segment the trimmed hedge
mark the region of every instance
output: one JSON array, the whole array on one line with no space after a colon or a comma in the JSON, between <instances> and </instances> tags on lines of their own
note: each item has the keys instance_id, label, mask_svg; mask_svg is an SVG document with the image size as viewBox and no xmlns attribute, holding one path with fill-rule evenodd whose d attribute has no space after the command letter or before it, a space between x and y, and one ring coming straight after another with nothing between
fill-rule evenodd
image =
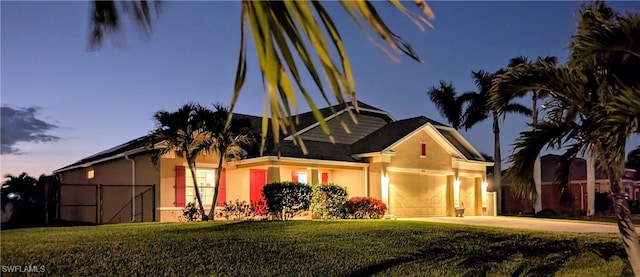
<instances>
[{"instance_id":1,"label":"trimmed hedge","mask_svg":"<svg viewBox=\"0 0 640 277\"><path fill-rule=\"evenodd\" d=\"M368 218L375 219L383 217L387 209L387 205L380 200L372 197L356 197L349 199L345 205L345 213L347 218L357 219L361 219Z\"/></svg>"},{"instance_id":2,"label":"trimmed hedge","mask_svg":"<svg viewBox=\"0 0 640 277\"><path fill-rule=\"evenodd\" d=\"M312 186L311 212L314 217L325 219L331 219L344 218L345 212L344 207L347 201L347 193L344 188L334 184L323 184Z\"/></svg>"},{"instance_id":3,"label":"trimmed hedge","mask_svg":"<svg viewBox=\"0 0 640 277\"><path fill-rule=\"evenodd\" d=\"M287 220L309 209L312 191L311 187L303 183L285 182L278 182L274 183L268 184L263 188L263 196L266 202L266 211L276 219L279 220Z\"/></svg>"}]
</instances>

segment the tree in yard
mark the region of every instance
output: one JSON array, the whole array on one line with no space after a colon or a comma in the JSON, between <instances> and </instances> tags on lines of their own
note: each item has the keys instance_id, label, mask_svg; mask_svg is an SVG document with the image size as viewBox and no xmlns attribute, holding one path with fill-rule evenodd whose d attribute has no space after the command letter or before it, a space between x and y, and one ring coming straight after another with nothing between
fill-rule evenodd
<instances>
[{"instance_id":1,"label":"tree in yard","mask_svg":"<svg viewBox=\"0 0 640 277\"><path fill-rule=\"evenodd\" d=\"M549 91L538 89L527 91L521 91L517 93L517 97L524 97L524 94L531 93L532 105L531 109L532 113L532 124L536 124L538 119L538 102L549 95ZM534 182L536 186L536 190L538 194L541 193L541 164L540 155L538 155L534 165ZM523 56L518 56L510 60L508 65L507 70L514 68L521 64L532 63L529 59ZM557 57L551 56L546 57L538 57L538 61L544 61L550 64L557 64ZM542 208L541 201L539 197L534 204L534 210L537 214ZM591 192L589 199L593 200L594 196ZM588 184L593 183L594 180L588 181ZM593 165L589 162L590 165Z\"/></svg>"},{"instance_id":2,"label":"tree in yard","mask_svg":"<svg viewBox=\"0 0 640 277\"><path fill-rule=\"evenodd\" d=\"M229 159L240 159L243 155L243 146L248 146L255 141L253 129L251 122L247 119L232 117L230 124L226 124L230 114L229 109L221 104L214 104L214 111L201 107L201 111L197 113L203 129L207 134L206 143L206 152L215 153L219 156L218 167L216 173L216 183L210 212L208 218L213 220L214 218L220 183L224 163Z\"/></svg>"},{"instance_id":3,"label":"tree in yard","mask_svg":"<svg viewBox=\"0 0 640 277\"><path fill-rule=\"evenodd\" d=\"M173 152L177 157L186 159L192 178L196 197L199 210L203 220L207 220L197 182L196 173L196 159L210 148L209 137L209 132L206 131L201 120L201 115L205 109L199 105L194 103L190 103L184 105L174 112L162 111L156 112L153 117L157 127L149 134L148 138L147 147L152 149L152 160L155 165L159 165L163 156Z\"/></svg>"},{"instance_id":4,"label":"tree in yard","mask_svg":"<svg viewBox=\"0 0 640 277\"><path fill-rule=\"evenodd\" d=\"M440 82L440 88L432 87L428 92L429 97L436 106L443 117L445 117L454 128L458 129L463 128L467 130L471 128L476 124L483 121L488 118L491 118L493 122L494 144L494 158L495 162L493 175L494 177L493 190L498 192L498 199L500 199L501 160L500 145L500 137L499 120L504 117L507 113L518 113L526 115L530 115L531 111L522 105L516 103L512 103L510 98L504 102L501 110L493 109L488 105L488 101L491 91L491 83L495 75L481 70L472 72L472 77L476 85L477 91L472 91L457 95L452 85L443 81ZM498 212L501 213L501 208L498 204ZM502 69L495 74L505 72Z\"/></svg>"},{"instance_id":5,"label":"tree in yard","mask_svg":"<svg viewBox=\"0 0 640 277\"><path fill-rule=\"evenodd\" d=\"M357 108L355 84L351 68L340 32L341 27L334 24L333 17L325 8L325 4L319 1L252 1L246 0L241 2L240 21L240 30L241 38L234 90L230 110L233 110L245 80L247 69L246 53L247 49L246 31L251 33L265 90L262 136L263 141L267 134L268 117L270 117L275 141L279 141L281 130L285 133L296 134L293 114L297 113L296 87L302 94L325 134L331 136L331 131L307 87L303 83L298 65L303 65L328 106L332 107L330 96L340 104L346 106L349 101ZM123 15L129 15L146 36L151 34L153 6L158 13L161 1L154 1L152 6L145 0L129 1L96 1L92 4L91 19L90 49L98 49L103 43L106 35L118 32L121 28ZM342 0L338 2L353 20L367 31L373 31L389 49L380 47L395 60L397 53L402 53L417 61L422 62L409 44L391 30L386 24L371 1L363 1ZM408 10L403 1L387 0L391 5L406 16L422 30L431 25L429 21L434 18L433 12L424 0L412 0L418 13ZM308 153L301 139L294 137L300 144L304 153ZM320 76L326 76L327 88L323 83ZM332 113L338 112L332 108Z\"/></svg>"},{"instance_id":6,"label":"tree in yard","mask_svg":"<svg viewBox=\"0 0 640 277\"><path fill-rule=\"evenodd\" d=\"M636 171L635 175L635 179L640 179L640 146L637 147L637 148L630 151L627 155L627 161L625 165L625 168L635 169Z\"/></svg>"},{"instance_id":7,"label":"tree in yard","mask_svg":"<svg viewBox=\"0 0 640 277\"><path fill-rule=\"evenodd\" d=\"M638 40L640 36L640 13L619 14L603 3L598 2L581 7L576 32L573 36L570 45L571 53L567 65L556 65L541 61L537 63L519 66L498 77L493 87L502 87L509 92L539 89L548 90L551 96L545 104L547 108L545 118L532 125L532 130L521 133L515 144L514 154L508 159L513 165L506 177L522 196L534 199L538 197L532 184L533 165L536 157L544 147L558 148L567 147L564 156L569 158L586 151L600 161L599 165L607 174L610 182L614 208L625 251L636 276L640 276L640 246L627 203L620 185L624 164L626 142L631 135L639 132L638 125L640 121L640 79L637 74L640 70L640 50ZM494 94L491 101L500 102L513 95L505 94Z\"/></svg>"}]
</instances>

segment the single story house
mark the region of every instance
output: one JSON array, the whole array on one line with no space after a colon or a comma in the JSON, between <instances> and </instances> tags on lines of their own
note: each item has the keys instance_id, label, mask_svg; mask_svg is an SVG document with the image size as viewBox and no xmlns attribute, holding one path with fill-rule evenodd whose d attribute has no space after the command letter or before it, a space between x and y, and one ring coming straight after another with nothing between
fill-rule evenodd
<instances>
[{"instance_id":1,"label":"single story house","mask_svg":"<svg viewBox=\"0 0 640 277\"><path fill-rule=\"evenodd\" d=\"M354 106L334 106L336 114L332 114L330 108L320 109L332 131L334 143L323 132L310 112L298 114L297 135L303 139L309 153L305 156L290 136L285 137L277 148L269 144L261 157L256 149L247 149L247 156L241 160L225 162L220 183L218 206L227 200L255 201L262 199L261 190L265 184L278 181L294 181L310 183L333 183L345 187L350 197L369 196L380 199L388 205L388 213L398 217L435 216L454 216L456 207L464 203L465 215L484 215L493 213L492 201L487 199L486 167L492 165L457 130L423 116L399 120L383 110L358 101L357 125L353 123L348 113ZM99 223L130 221L178 221L182 208L189 202L195 202L193 181L185 160L170 154L162 157L157 167L151 163L149 150L145 146L142 137L96 154L54 171L65 184L74 184L62 187L60 217L67 220L92 221ZM214 156L202 156L197 159L197 178L205 207L211 207L218 158ZM248 118L258 123L262 118L249 115L234 115ZM104 197L119 198L113 205L107 203ZM84 185L94 188L100 184L101 189L82 190ZM154 192L144 200L139 196L150 191ZM348 126L349 132L342 127L342 122ZM77 199L88 199L84 205Z\"/></svg>"}]
</instances>

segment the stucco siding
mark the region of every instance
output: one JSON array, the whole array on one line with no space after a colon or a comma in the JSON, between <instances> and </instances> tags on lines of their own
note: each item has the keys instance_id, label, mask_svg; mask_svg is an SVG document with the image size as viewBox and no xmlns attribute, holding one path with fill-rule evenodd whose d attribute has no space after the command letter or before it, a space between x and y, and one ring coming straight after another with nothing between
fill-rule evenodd
<instances>
[{"instance_id":1,"label":"stucco siding","mask_svg":"<svg viewBox=\"0 0 640 277\"><path fill-rule=\"evenodd\" d=\"M391 167L424 169L439 170L452 170L451 155L428 134L424 131L420 131L408 139L391 149L397 154L391 158ZM421 142L426 142L426 157L421 157Z\"/></svg>"},{"instance_id":2,"label":"stucco siding","mask_svg":"<svg viewBox=\"0 0 640 277\"><path fill-rule=\"evenodd\" d=\"M346 188L349 198L354 197L361 197L365 196L364 170L365 169L356 169L352 170L346 169L341 169L339 170L333 170L330 176L333 175L333 181L330 182L345 188Z\"/></svg>"}]
</instances>

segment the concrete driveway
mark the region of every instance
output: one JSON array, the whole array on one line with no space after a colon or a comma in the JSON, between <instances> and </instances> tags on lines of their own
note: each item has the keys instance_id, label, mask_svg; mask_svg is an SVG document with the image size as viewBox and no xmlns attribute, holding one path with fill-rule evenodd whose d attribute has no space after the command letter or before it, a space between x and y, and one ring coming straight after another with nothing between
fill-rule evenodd
<instances>
[{"instance_id":1,"label":"concrete driveway","mask_svg":"<svg viewBox=\"0 0 640 277\"><path fill-rule=\"evenodd\" d=\"M573 222L569 220L542 219L538 218L509 217L499 216L495 217L489 216L469 216L465 217L427 217L405 218L397 218L397 220L403 220L422 221L444 223L481 226L537 230L544 231L567 232L602 233L619 233L618 228L616 224L602 223L595 223ZM636 231L640 231L637 227Z\"/></svg>"}]
</instances>

